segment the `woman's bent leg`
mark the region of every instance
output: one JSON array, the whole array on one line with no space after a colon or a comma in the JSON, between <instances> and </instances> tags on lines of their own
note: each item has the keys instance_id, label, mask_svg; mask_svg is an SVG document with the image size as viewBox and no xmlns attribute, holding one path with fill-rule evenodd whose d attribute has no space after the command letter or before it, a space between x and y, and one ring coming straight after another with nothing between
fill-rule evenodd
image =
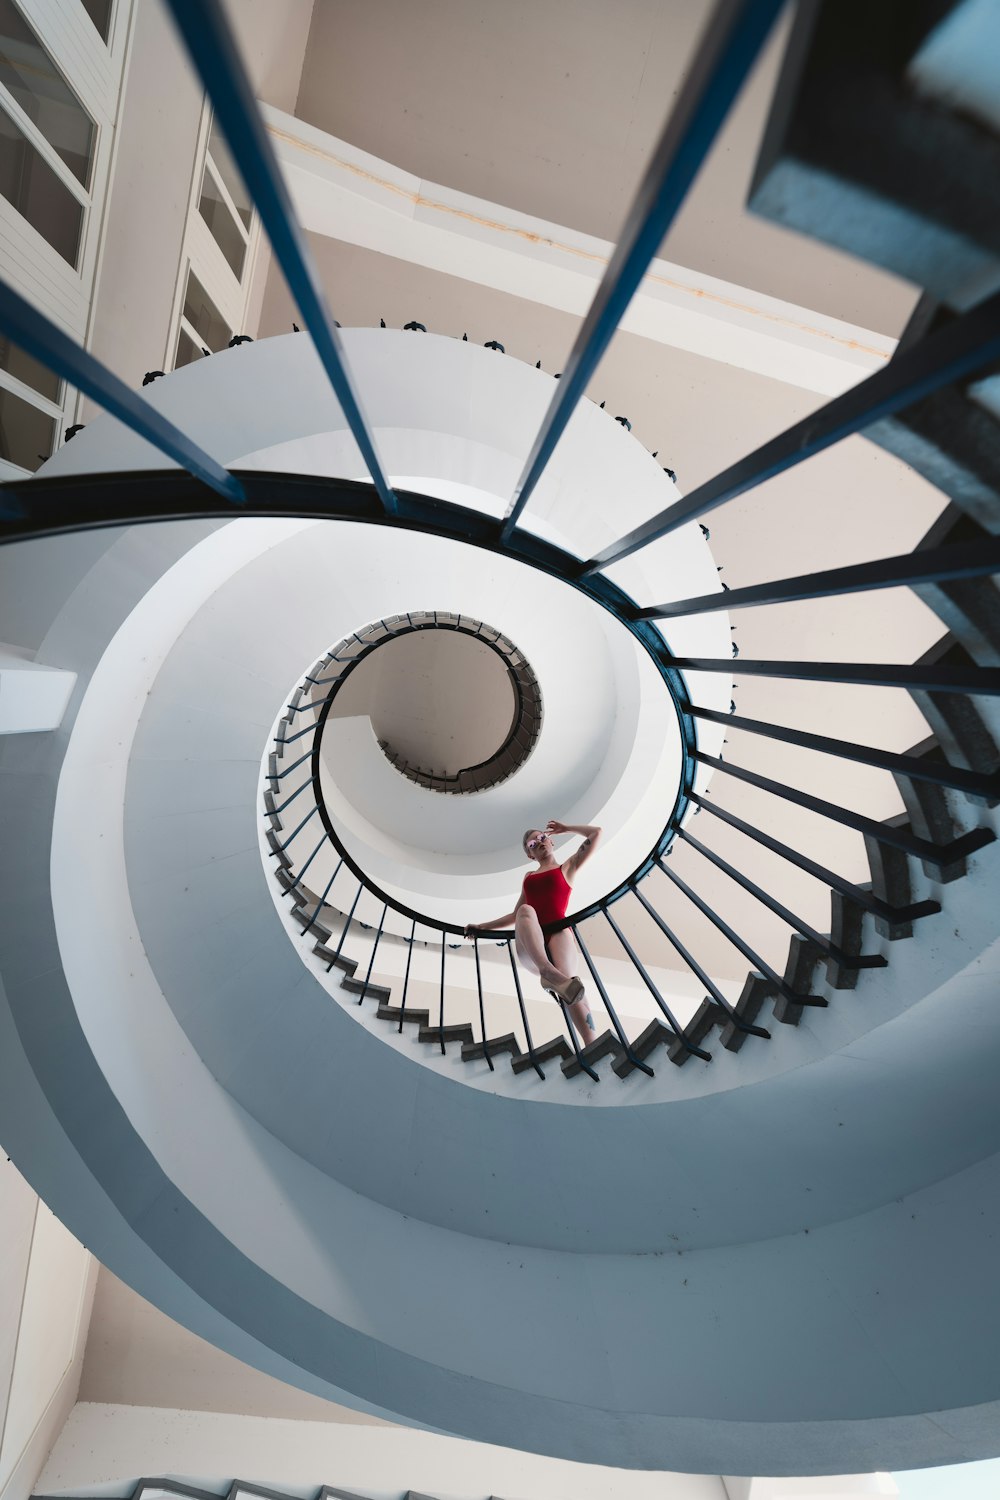
<instances>
[{"instance_id":1,"label":"woman's bent leg","mask_svg":"<svg viewBox=\"0 0 1000 1500\"><path fill-rule=\"evenodd\" d=\"M534 908L523 903L515 912L515 942L519 958L528 960L527 967L533 967L540 977L543 987L550 989L567 981L570 975L555 966L548 954L543 934Z\"/></svg>"},{"instance_id":2,"label":"woman's bent leg","mask_svg":"<svg viewBox=\"0 0 1000 1500\"><path fill-rule=\"evenodd\" d=\"M572 934L566 929L549 936L547 947L553 961L567 976L576 974L578 967L578 949ZM591 1010L590 1002L584 997L566 1006L584 1046L597 1039L598 1034Z\"/></svg>"}]
</instances>

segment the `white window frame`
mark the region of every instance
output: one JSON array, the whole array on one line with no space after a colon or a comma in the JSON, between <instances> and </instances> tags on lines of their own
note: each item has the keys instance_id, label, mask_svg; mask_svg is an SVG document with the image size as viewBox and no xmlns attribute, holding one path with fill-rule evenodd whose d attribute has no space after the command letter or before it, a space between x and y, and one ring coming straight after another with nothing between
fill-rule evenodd
<instances>
[{"instance_id":1,"label":"white window frame","mask_svg":"<svg viewBox=\"0 0 1000 1500\"><path fill-rule=\"evenodd\" d=\"M170 320L164 370L172 370L175 366L179 336L182 328L198 346L202 346L202 338L182 315L189 272L193 271L218 312L234 335L244 331L250 300L253 277L261 242L261 228L258 212L253 207L249 230L243 223L209 151L209 143L213 114L206 98L200 123L180 263L180 271ZM204 175L207 170L217 185L246 244L242 276L237 278L199 210Z\"/></svg>"},{"instance_id":2,"label":"white window frame","mask_svg":"<svg viewBox=\"0 0 1000 1500\"><path fill-rule=\"evenodd\" d=\"M100 36L79 0L14 0L95 125L95 142L89 189L85 189L1 83L0 104L84 209L77 268L72 267L7 201L0 196L0 277L46 313L72 339L87 344L101 245L101 232L108 195L114 139L135 0L114 0L107 44ZM58 404L0 369L0 384L57 419L55 446L60 444L65 427L73 422L80 395L63 385ZM21 476L28 472L0 460L0 479Z\"/></svg>"}]
</instances>

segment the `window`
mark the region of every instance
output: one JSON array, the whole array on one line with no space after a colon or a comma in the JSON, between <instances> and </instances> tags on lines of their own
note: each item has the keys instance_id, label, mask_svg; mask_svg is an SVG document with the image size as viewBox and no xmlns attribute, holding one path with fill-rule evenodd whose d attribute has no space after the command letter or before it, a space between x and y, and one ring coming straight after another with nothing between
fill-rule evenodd
<instances>
[{"instance_id":1,"label":"window","mask_svg":"<svg viewBox=\"0 0 1000 1500\"><path fill-rule=\"evenodd\" d=\"M71 266L77 267L84 219L84 208L65 183L5 111L0 106L0 193Z\"/></svg>"},{"instance_id":2,"label":"window","mask_svg":"<svg viewBox=\"0 0 1000 1500\"><path fill-rule=\"evenodd\" d=\"M247 192L217 123L213 119L202 183L199 211L237 280L242 280L252 215L252 207Z\"/></svg>"},{"instance_id":3,"label":"window","mask_svg":"<svg viewBox=\"0 0 1000 1500\"><path fill-rule=\"evenodd\" d=\"M89 187L93 161L96 131L94 123L65 81L47 51L11 0L0 0L0 82L15 102L85 189Z\"/></svg>"},{"instance_id":4,"label":"window","mask_svg":"<svg viewBox=\"0 0 1000 1500\"><path fill-rule=\"evenodd\" d=\"M199 210L231 269L239 281L242 277L247 245L246 232L241 232L238 221L231 212L228 197L220 186L210 161L206 161Z\"/></svg>"},{"instance_id":5,"label":"window","mask_svg":"<svg viewBox=\"0 0 1000 1500\"><path fill-rule=\"evenodd\" d=\"M0 369L52 402L59 402L61 393L61 381L59 376L0 334Z\"/></svg>"},{"instance_id":6,"label":"window","mask_svg":"<svg viewBox=\"0 0 1000 1500\"><path fill-rule=\"evenodd\" d=\"M57 419L46 411L34 405L7 388L0 386L0 459L21 469L33 471L51 454L55 440Z\"/></svg>"},{"instance_id":7,"label":"window","mask_svg":"<svg viewBox=\"0 0 1000 1500\"><path fill-rule=\"evenodd\" d=\"M49 52L12 0L0 0L0 193L70 266L78 270L97 141L96 123L66 81Z\"/></svg>"},{"instance_id":8,"label":"window","mask_svg":"<svg viewBox=\"0 0 1000 1500\"><path fill-rule=\"evenodd\" d=\"M242 332L248 309L252 272L260 240L260 221L220 128L207 103L203 113L182 245L181 274L176 285L171 336L174 369L226 348L235 332Z\"/></svg>"},{"instance_id":9,"label":"window","mask_svg":"<svg viewBox=\"0 0 1000 1500\"><path fill-rule=\"evenodd\" d=\"M109 41L110 24L113 5L113 0L82 0L83 7L105 44Z\"/></svg>"},{"instance_id":10,"label":"window","mask_svg":"<svg viewBox=\"0 0 1000 1500\"><path fill-rule=\"evenodd\" d=\"M179 333L176 357L174 363L175 368L194 362L204 357L202 350L193 340L182 325Z\"/></svg>"},{"instance_id":11,"label":"window","mask_svg":"<svg viewBox=\"0 0 1000 1500\"><path fill-rule=\"evenodd\" d=\"M175 368L203 357L202 351L206 348L212 353L227 347L232 336L232 331L216 308L196 275L189 269L174 364Z\"/></svg>"},{"instance_id":12,"label":"window","mask_svg":"<svg viewBox=\"0 0 1000 1500\"><path fill-rule=\"evenodd\" d=\"M240 219L245 229L249 230L252 213L252 206L249 196L217 122L213 119L208 147L209 155Z\"/></svg>"}]
</instances>

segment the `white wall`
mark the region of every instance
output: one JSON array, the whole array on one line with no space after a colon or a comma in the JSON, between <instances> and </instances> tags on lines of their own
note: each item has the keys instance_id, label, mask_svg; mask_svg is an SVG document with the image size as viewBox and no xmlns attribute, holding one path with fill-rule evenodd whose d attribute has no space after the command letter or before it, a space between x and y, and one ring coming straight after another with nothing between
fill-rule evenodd
<instances>
[{"instance_id":1,"label":"white wall","mask_svg":"<svg viewBox=\"0 0 1000 1500\"><path fill-rule=\"evenodd\" d=\"M40 1493L79 1495L92 1486L104 1486L104 1493L131 1494L126 1476L180 1474L198 1486L220 1489L236 1475L252 1475L254 1483L282 1489L312 1490L324 1483L360 1492L377 1500L396 1500L410 1491L463 1500L495 1494L536 1500L727 1500L721 1478L712 1476L657 1472L634 1472L519 1453L509 1449L422 1432L174 1410L78 1403L38 1481Z\"/></svg>"},{"instance_id":2,"label":"white wall","mask_svg":"<svg viewBox=\"0 0 1000 1500\"><path fill-rule=\"evenodd\" d=\"M35 1195L8 1159L0 1163L0 1431L0 1497L4 1500L25 1500L53 1443L74 1405L79 1385L96 1272L95 1261Z\"/></svg>"}]
</instances>

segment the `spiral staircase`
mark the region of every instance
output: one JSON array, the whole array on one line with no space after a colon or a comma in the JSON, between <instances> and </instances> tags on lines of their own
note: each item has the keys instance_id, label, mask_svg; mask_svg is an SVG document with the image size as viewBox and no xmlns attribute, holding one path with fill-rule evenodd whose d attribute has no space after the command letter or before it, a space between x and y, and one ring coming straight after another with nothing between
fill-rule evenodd
<instances>
[{"instance_id":1,"label":"spiral staircase","mask_svg":"<svg viewBox=\"0 0 1000 1500\"><path fill-rule=\"evenodd\" d=\"M1000 1452L994 1269L998 1216L998 912L1000 456L1000 220L981 183L999 153L996 119L961 87L990 23L975 4L892 7L877 26L852 2L799 5L751 200L756 210L857 251L928 289L890 364L687 496L611 414L582 399L585 386L779 7L723 4L672 115L595 302L560 376L431 330L332 327L218 9L171 4L311 331L241 346L131 394L7 291L0 323L109 408L28 481L2 487L2 527L33 611L47 611L43 659L78 673L77 691L58 731L9 739L1 752L10 892L4 904L0 1138L30 1182L100 1259L175 1318L262 1369L361 1409L494 1444L623 1468L794 1475L914 1467ZM440 630L488 619L537 671L544 711L537 749L504 784L453 801L388 764L366 723L336 719L335 701L354 671L427 610ZM726 590L702 518L858 431L936 487L934 513L889 556ZM582 1049L564 1012L523 988L506 933L461 941L512 889L520 830L558 789L611 832L600 891L568 915L604 1029ZM769 607L885 591L884 641L906 653L898 664L758 658ZM824 728L797 727L790 681L823 688ZM779 746L798 751L799 785L767 773ZM575 624L551 655L543 599ZM460 853L479 804L496 809L468 859ZM869 693L862 721L845 715L844 683ZM584 682L596 730L573 738ZM416 836L430 804L441 827L422 849ZM863 793L828 767L866 767ZM840 107L858 88L871 118Z\"/></svg>"}]
</instances>

